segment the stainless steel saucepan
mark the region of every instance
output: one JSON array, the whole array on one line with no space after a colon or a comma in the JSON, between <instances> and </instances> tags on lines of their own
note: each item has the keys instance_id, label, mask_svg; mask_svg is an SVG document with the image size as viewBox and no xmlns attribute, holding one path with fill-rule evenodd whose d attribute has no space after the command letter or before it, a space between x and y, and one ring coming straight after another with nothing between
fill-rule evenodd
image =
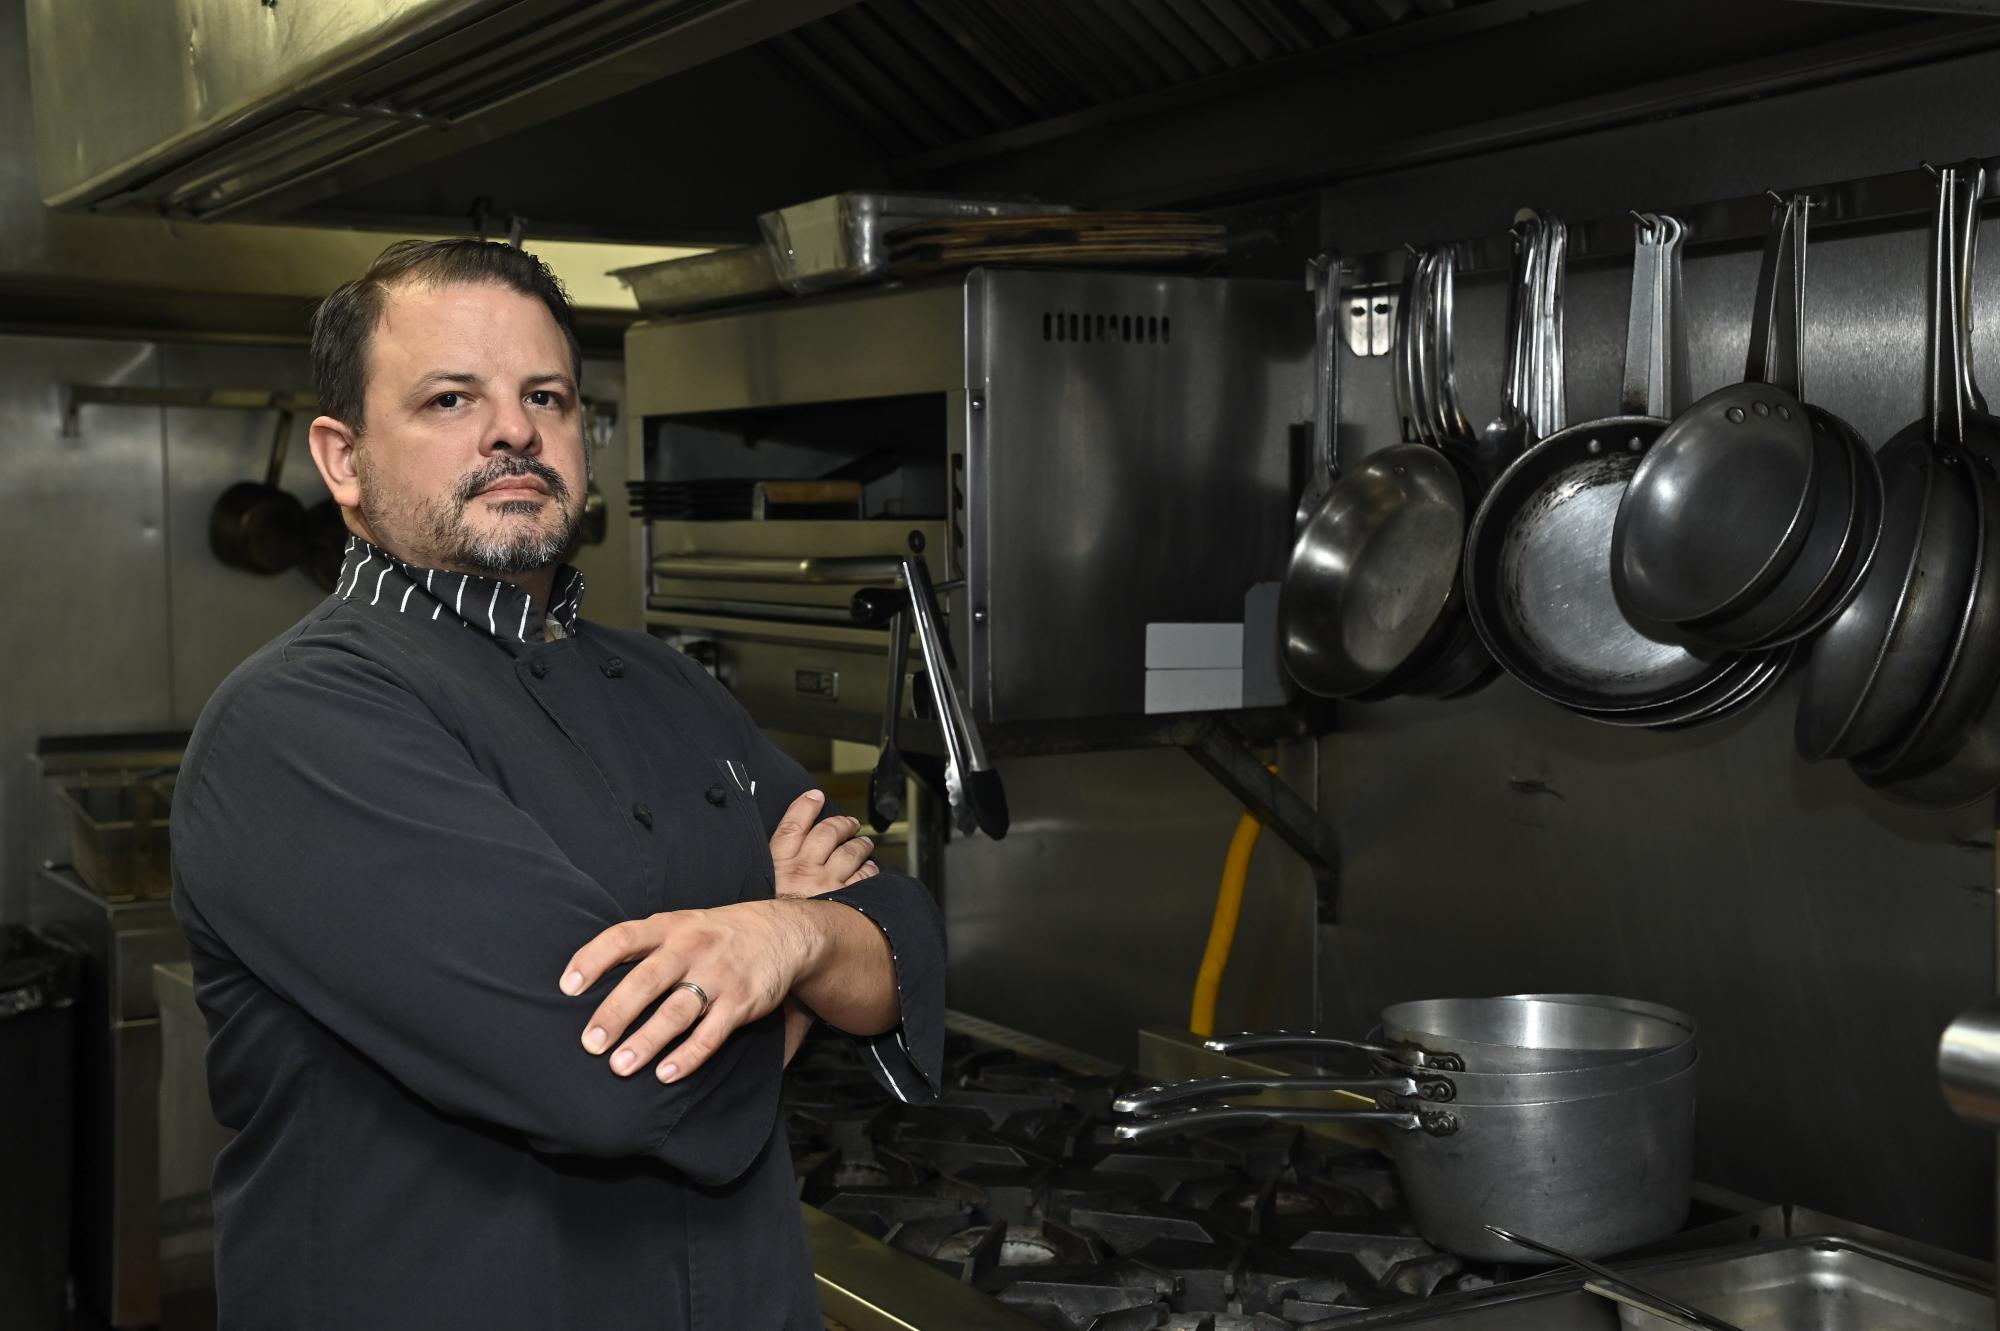
<instances>
[{"instance_id":1,"label":"stainless steel saucepan","mask_svg":"<svg viewBox=\"0 0 2000 1331\"><path fill-rule=\"evenodd\" d=\"M1424 1238L1442 1249L1477 1260L1519 1261L1520 1252L1486 1228L1491 1225L1540 1235L1553 1244L1590 1258L1612 1254L1671 1234L1683 1224L1690 1206L1697 1060L1649 1084L1567 1099L1511 1104L1438 1102L1379 1088L1366 1078L1350 1083L1377 1100L1375 1109L1257 1107L1222 1103L1134 1118L1116 1125L1117 1137L1134 1142L1236 1126L1322 1123L1381 1126L1414 1222ZM1311 1089L1345 1089L1332 1079L1310 1078Z\"/></svg>"}]
</instances>

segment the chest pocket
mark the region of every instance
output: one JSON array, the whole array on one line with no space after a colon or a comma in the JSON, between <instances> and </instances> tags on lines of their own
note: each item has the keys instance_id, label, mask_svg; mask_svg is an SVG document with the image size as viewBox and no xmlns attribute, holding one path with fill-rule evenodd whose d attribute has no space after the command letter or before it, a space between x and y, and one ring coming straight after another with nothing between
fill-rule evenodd
<instances>
[{"instance_id":1,"label":"chest pocket","mask_svg":"<svg viewBox=\"0 0 2000 1331\"><path fill-rule=\"evenodd\" d=\"M718 859L735 874L735 900L767 899L775 895L775 875L769 845L751 788L751 779L743 763L727 759L713 759L713 782L705 792L705 799L725 816L718 820L718 836L728 839L728 846L718 847Z\"/></svg>"}]
</instances>

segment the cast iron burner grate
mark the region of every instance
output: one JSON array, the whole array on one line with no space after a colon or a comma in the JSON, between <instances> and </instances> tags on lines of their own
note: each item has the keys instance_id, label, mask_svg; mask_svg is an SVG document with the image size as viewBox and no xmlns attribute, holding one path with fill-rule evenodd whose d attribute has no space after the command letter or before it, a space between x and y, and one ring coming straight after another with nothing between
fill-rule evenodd
<instances>
[{"instance_id":1,"label":"cast iron burner grate","mask_svg":"<svg viewBox=\"0 0 2000 1331\"><path fill-rule=\"evenodd\" d=\"M815 1040L802 1051L785 1083L790 1135L803 1200L983 1291L1055 1331L1286 1331L1333 1316L1494 1284L1511 1276L1506 1268L1472 1266L1423 1242L1407 1219L1390 1162L1280 1125L1128 1147L1111 1138L1111 1101L1139 1080L1080 1076L1050 1063L953 1037L946 1053L946 1095L931 1105L887 1101L845 1040Z\"/></svg>"}]
</instances>

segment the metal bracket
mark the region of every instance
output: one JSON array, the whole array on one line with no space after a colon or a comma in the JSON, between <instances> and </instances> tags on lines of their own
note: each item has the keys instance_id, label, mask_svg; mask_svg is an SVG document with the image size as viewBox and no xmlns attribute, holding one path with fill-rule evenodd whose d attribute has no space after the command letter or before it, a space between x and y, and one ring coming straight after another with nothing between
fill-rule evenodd
<instances>
[{"instance_id":1,"label":"metal bracket","mask_svg":"<svg viewBox=\"0 0 2000 1331\"><path fill-rule=\"evenodd\" d=\"M150 387L67 384L61 386L62 404L61 435L66 438L79 437L79 407L87 405L229 409L253 411L277 411L294 414L315 414L319 408L316 395L310 392L285 392L266 390Z\"/></svg>"},{"instance_id":2,"label":"metal bracket","mask_svg":"<svg viewBox=\"0 0 2000 1331\"><path fill-rule=\"evenodd\" d=\"M1184 746L1188 754L1308 864L1314 874L1320 924L1336 919L1341 855L1338 836L1317 810L1275 775L1221 722L1211 721L1203 725Z\"/></svg>"},{"instance_id":3,"label":"metal bracket","mask_svg":"<svg viewBox=\"0 0 2000 1331\"><path fill-rule=\"evenodd\" d=\"M1400 287L1390 283L1376 283L1342 288L1340 319L1344 339L1351 352L1360 357L1384 357L1393 349L1395 320L1400 298Z\"/></svg>"}]
</instances>

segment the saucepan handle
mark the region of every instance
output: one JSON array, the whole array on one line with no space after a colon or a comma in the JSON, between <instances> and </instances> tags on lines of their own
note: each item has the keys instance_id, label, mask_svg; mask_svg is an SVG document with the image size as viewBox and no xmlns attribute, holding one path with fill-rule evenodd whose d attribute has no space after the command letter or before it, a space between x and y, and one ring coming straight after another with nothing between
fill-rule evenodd
<instances>
[{"instance_id":1,"label":"saucepan handle","mask_svg":"<svg viewBox=\"0 0 2000 1331\"><path fill-rule=\"evenodd\" d=\"M1447 1110L1356 1110L1235 1106L1226 1104L1197 1107L1155 1117L1134 1119L1117 1124L1113 1132L1119 1140L1137 1143L1226 1127L1306 1124L1315 1123L1376 1125L1404 1132L1423 1132L1435 1136L1450 1136L1459 1130L1458 1116Z\"/></svg>"},{"instance_id":2,"label":"saucepan handle","mask_svg":"<svg viewBox=\"0 0 2000 1331\"><path fill-rule=\"evenodd\" d=\"M1152 1114L1187 1101L1238 1095L1260 1095L1267 1092L1342 1091L1363 1095L1391 1095L1445 1103L1455 1098L1456 1087L1449 1079L1440 1076L1414 1075L1367 1078L1294 1076L1231 1076L1227 1075L1150 1087L1116 1098L1112 1108L1119 1113Z\"/></svg>"},{"instance_id":3,"label":"saucepan handle","mask_svg":"<svg viewBox=\"0 0 2000 1331\"><path fill-rule=\"evenodd\" d=\"M1204 1047L1215 1053L1231 1055L1261 1051L1288 1050L1303 1052L1359 1052L1393 1059L1407 1066L1440 1072L1465 1071L1463 1059L1451 1052L1426 1050L1414 1045L1376 1044L1316 1033L1275 1031L1242 1033L1212 1038L1204 1042Z\"/></svg>"}]
</instances>

